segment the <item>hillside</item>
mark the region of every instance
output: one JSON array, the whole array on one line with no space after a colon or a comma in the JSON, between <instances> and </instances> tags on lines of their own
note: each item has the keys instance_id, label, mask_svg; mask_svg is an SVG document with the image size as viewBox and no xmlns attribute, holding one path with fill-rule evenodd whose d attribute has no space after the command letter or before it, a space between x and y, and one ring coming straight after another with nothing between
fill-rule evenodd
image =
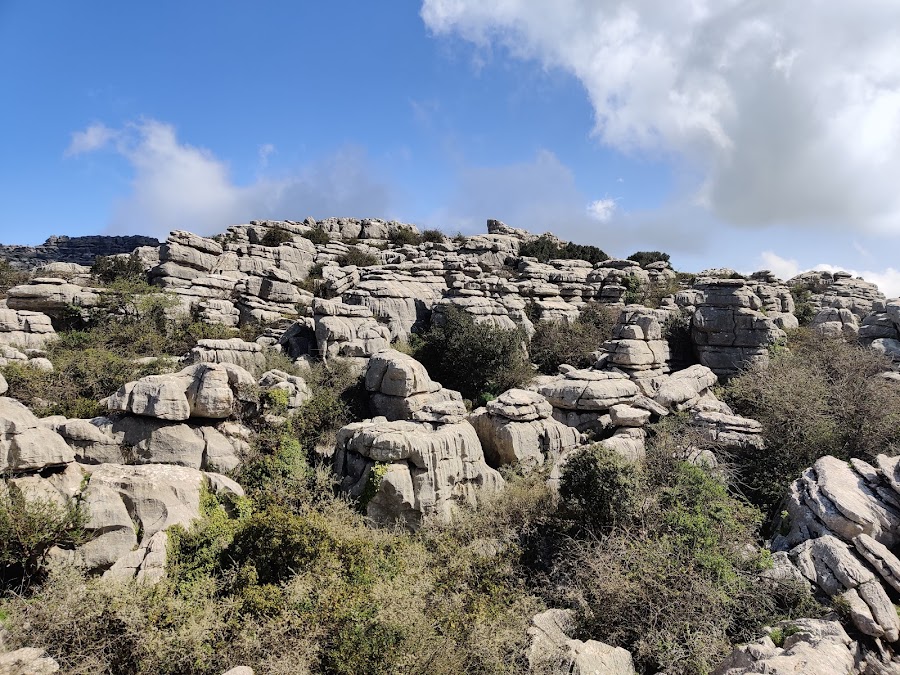
<instances>
[{"instance_id":1,"label":"hillside","mask_svg":"<svg viewBox=\"0 0 900 675\"><path fill-rule=\"evenodd\" d=\"M0 506L0 673L544 673L900 673L900 457L900 303L848 273L810 272L785 281L764 270L745 277L731 270L675 271L664 253L642 251L614 260L600 249L487 221L487 234L463 237L380 219L309 219L238 224L211 238L176 230L160 246L144 238L53 240L33 251L0 245L0 250Z\"/></svg>"}]
</instances>

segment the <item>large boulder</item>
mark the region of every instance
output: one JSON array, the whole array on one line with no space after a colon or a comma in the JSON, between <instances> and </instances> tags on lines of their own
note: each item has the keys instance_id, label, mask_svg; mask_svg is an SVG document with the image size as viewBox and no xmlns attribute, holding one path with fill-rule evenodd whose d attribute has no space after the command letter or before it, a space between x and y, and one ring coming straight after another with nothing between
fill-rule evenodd
<instances>
[{"instance_id":1,"label":"large boulder","mask_svg":"<svg viewBox=\"0 0 900 675\"><path fill-rule=\"evenodd\" d=\"M780 622L770 634L750 644L738 646L714 671L714 675L752 675L760 673L818 675L843 675L863 673L865 664L858 644L851 639L838 621L826 619L804 619ZM779 645L773 641L771 635L779 636Z\"/></svg>"},{"instance_id":2,"label":"large boulder","mask_svg":"<svg viewBox=\"0 0 900 675\"><path fill-rule=\"evenodd\" d=\"M583 641L571 638L569 634L575 631L575 618L573 610L549 609L532 617L532 624L527 630L531 641L527 651L530 673L534 675L636 675L631 654L627 650L615 647L593 640Z\"/></svg>"},{"instance_id":3,"label":"large boulder","mask_svg":"<svg viewBox=\"0 0 900 675\"><path fill-rule=\"evenodd\" d=\"M598 412L606 412L614 405L632 402L640 393L640 388L625 375L611 371L579 370L574 369L541 385L538 390L550 403L554 407L564 410Z\"/></svg>"},{"instance_id":4,"label":"large boulder","mask_svg":"<svg viewBox=\"0 0 900 675\"><path fill-rule=\"evenodd\" d=\"M79 286L54 277L37 277L27 284L14 287L7 291L7 308L45 314L55 319L63 319L75 308L89 308L97 305L100 301L100 293L98 289Z\"/></svg>"},{"instance_id":5,"label":"large boulder","mask_svg":"<svg viewBox=\"0 0 900 675\"><path fill-rule=\"evenodd\" d=\"M0 344L11 346L16 346L23 349L42 349L47 343L55 338L56 334L51 322L50 317L42 313L23 310L5 309L0 309Z\"/></svg>"},{"instance_id":6,"label":"large boulder","mask_svg":"<svg viewBox=\"0 0 900 675\"><path fill-rule=\"evenodd\" d=\"M480 491L495 491L504 484L501 475L486 464L478 436L472 425L465 421L452 421L446 424L408 421L388 421L383 418L349 424L338 432L334 459L335 472L341 479L341 489L364 504L366 514L376 522L386 524L398 522L415 529L427 516L449 521L457 504L476 504Z\"/></svg>"},{"instance_id":7,"label":"large boulder","mask_svg":"<svg viewBox=\"0 0 900 675\"><path fill-rule=\"evenodd\" d=\"M59 664L42 649L26 647L9 652L0 654L0 675L51 675L60 671Z\"/></svg>"},{"instance_id":8,"label":"large boulder","mask_svg":"<svg viewBox=\"0 0 900 675\"><path fill-rule=\"evenodd\" d=\"M386 349L373 355L369 360L365 376L365 386L370 395L370 400L374 413L392 420L413 419L415 413L429 406L447 402L455 402L461 407L463 399L458 392L442 388L441 383L433 382L423 365L412 357L393 349Z\"/></svg>"},{"instance_id":9,"label":"large boulder","mask_svg":"<svg viewBox=\"0 0 900 675\"><path fill-rule=\"evenodd\" d=\"M14 399L7 397L0 397L0 473L10 472L37 471L50 467L61 466L74 461L75 457L72 450L61 437L43 425L28 408Z\"/></svg>"},{"instance_id":10,"label":"large boulder","mask_svg":"<svg viewBox=\"0 0 900 675\"><path fill-rule=\"evenodd\" d=\"M221 363L236 365L250 372L258 373L265 367L266 357L262 346L254 342L243 341L240 337L220 340L208 339L199 340L189 355L189 362L194 363Z\"/></svg>"},{"instance_id":11,"label":"large boulder","mask_svg":"<svg viewBox=\"0 0 900 675\"><path fill-rule=\"evenodd\" d=\"M172 421L183 421L192 418L224 419L232 416L238 403L246 399L256 386L256 380L243 368L230 364L198 363L173 374L147 376L138 381L125 384L106 401L110 411L118 411Z\"/></svg>"},{"instance_id":12,"label":"large boulder","mask_svg":"<svg viewBox=\"0 0 900 675\"><path fill-rule=\"evenodd\" d=\"M315 334L318 352L322 358L343 357L368 357L389 347L390 331L375 320L370 309L364 306L353 306L333 301L316 298L312 304L315 326Z\"/></svg>"},{"instance_id":13,"label":"large boulder","mask_svg":"<svg viewBox=\"0 0 900 675\"><path fill-rule=\"evenodd\" d=\"M553 409L549 402L539 393L513 388L473 413L469 420L476 430L481 441L487 463L494 468L511 464L518 464L528 467L541 465L548 459L555 461L565 452L578 446L582 435L575 429L559 422L552 417Z\"/></svg>"}]
</instances>

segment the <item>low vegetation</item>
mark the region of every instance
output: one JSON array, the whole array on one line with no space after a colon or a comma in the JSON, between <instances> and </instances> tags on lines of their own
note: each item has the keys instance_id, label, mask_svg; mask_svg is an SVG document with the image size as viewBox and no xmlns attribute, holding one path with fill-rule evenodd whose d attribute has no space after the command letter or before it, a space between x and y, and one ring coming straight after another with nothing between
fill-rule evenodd
<instances>
[{"instance_id":1,"label":"low vegetation","mask_svg":"<svg viewBox=\"0 0 900 675\"><path fill-rule=\"evenodd\" d=\"M472 315L451 305L442 312L442 321L433 325L418 341L413 354L427 369L431 377L446 387L460 391L464 397L477 404L494 397L508 389L521 386L533 377L533 371L526 357L524 333L517 329L499 329L489 324L476 322Z\"/></svg>"},{"instance_id":2,"label":"low vegetation","mask_svg":"<svg viewBox=\"0 0 900 675\"><path fill-rule=\"evenodd\" d=\"M117 282L122 283L138 284L146 280L144 267L139 258L133 256L97 256L94 263L91 267L91 276L102 285L110 285Z\"/></svg>"},{"instance_id":3,"label":"low vegetation","mask_svg":"<svg viewBox=\"0 0 900 675\"><path fill-rule=\"evenodd\" d=\"M420 244L424 241L423 235L408 227L396 227L388 235L388 240L390 244L398 246L409 245L416 246Z\"/></svg>"},{"instance_id":4,"label":"low vegetation","mask_svg":"<svg viewBox=\"0 0 900 675\"><path fill-rule=\"evenodd\" d=\"M7 260L0 259L0 299L5 298L8 290L13 287L27 282L30 276L27 271L17 269L10 264Z\"/></svg>"},{"instance_id":5,"label":"low vegetation","mask_svg":"<svg viewBox=\"0 0 900 675\"><path fill-rule=\"evenodd\" d=\"M894 454L900 449L900 401L896 394L896 385L877 376L890 368L890 361L873 351L839 339L826 339L802 328L792 336L787 349L778 350L771 359L768 368L756 367L731 380L725 392L728 401L738 413L761 421L767 449L733 457L741 487L752 501L767 510L776 508L789 483L821 456L830 455L843 459L854 457L871 460L879 453Z\"/></svg>"},{"instance_id":6,"label":"low vegetation","mask_svg":"<svg viewBox=\"0 0 900 675\"><path fill-rule=\"evenodd\" d=\"M580 311L578 319L571 323L552 321L539 321L535 326L535 332L530 341L529 352L532 361L542 374L556 374L560 364L568 364L580 369L592 366L596 359L592 356L610 336L620 311L598 303L587 303Z\"/></svg>"},{"instance_id":7,"label":"low vegetation","mask_svg":"<svg viewBox=\"0 0 900 675\"><path fill-rule=\"evenodd\" d=\"M323 245L330 243L331 239L328 233L321 227L317 226L302 234L303 237L309 240L314 244Z\"/></svg>"},{"instance_id":8,"label":"low vegetation","mask_svg":"<svg viewBox=\"0 0 900 675\"><path fill-rule=\"evenodd\" d=\"M261 239L260 244L267 247L276 247L281 245L281 244L293 241L294 234L282 227L278 227L276 226L268 229Z\"/></svg>"},{"instance_id":9,"label":"low vegetation","mask_svg":"<svg viewBox=\"0 0 900 675\"><path fill-rule=\"evenodd\" d=\"M543 235L533 240L522 244L519 249L519 256L536 258L541 262L547 262L553 259L581 259L595 264L609 259L608 255L596 246L567 243L560 244L556 238L549 235Z\"/></svg>"},{"instance_id":10,"label":"low vegetation","mask_svg":"<svg viewBox=\"0 0 900 675\"><path fill-rule=\"evenodd\" d=\"M338 264L343 267L344 266L370 267L381 263L380 259L376 256L368 252L362 250L353 245L345 255L338 259Z\"/></svg>"}]
</instances>

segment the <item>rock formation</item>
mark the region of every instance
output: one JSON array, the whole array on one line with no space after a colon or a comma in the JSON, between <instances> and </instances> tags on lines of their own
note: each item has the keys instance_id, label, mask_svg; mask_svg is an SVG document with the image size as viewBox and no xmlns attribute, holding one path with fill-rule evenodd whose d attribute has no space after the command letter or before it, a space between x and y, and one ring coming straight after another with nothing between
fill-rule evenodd
<instances>
[{"instance_id":1,"label":"rock formation","mask_svg":"<svg viewBox=\"0 0 900 675\"><path fill-rule=\"evenodd\" d=\"M74 263L80 265L91 266L94 262L96 257L130 253L139 247L158 247L159 241L151 237L139 236L85 236L79 237L51 236L42 245L34 246L0 245L0 259L6 260L19 269L31 269L52 262Z\"/></svg>"}]
</instances>

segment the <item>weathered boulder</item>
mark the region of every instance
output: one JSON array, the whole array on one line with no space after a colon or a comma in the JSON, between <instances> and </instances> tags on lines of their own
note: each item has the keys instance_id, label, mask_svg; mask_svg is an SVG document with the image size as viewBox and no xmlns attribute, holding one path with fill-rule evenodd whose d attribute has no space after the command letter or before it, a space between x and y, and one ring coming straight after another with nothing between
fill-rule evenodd
<instances>
[{"instance_id":1,"label":"weathered boulder","mask_svg":"<svg viewBox=\"0 0 900 675\"><path fill-rule=\"evenodd\" d=\"M669 311L630 305L623 309L613 330L612 337L602 346L608 353L608 363L628 373L634 373L641 377L665 373L669 371L671 355L668 342L663 339L663 326L670 315Z\"/></svg>"},{"instance_id":2,"label":"weathered boulder","mask_svg":"<svg viewBox=\"0 0 900 675\"><path fill-rule=\"evenodd\" d=\"M7 307L14 310L24 310L37 313L42 313L56 319L62 319L75 307L89 308L97 305L100 301L100 293L98 289L84 287L69 283L62 279L51 277L38 277L33 279L27 284L11 288L7 293Z\"/></svg>"},{"instance_id":3,"label":"weathered boulder","mask_svg":"<svg viewBox=\"0 0 900 675\"><path fill-rule=\"evenodd\" d=\"M764 446L762 425L758 421L739 416L716 411L699 409L694 412L691 419L692 426L700 430L701 438L715 445L718 449L728 451L736 451L761 450Z\"/></svg>"},{"instance_id":4,"label":"weathered boulder","mask_svg":"<svg viewBox=\"0 0 900 675\"><path fill-rule=\"evenodd\" d=\"M47 467L61 466L74 461L75 457L72 450L61 437L41 424L31 411L21 403L9 397L0 397L0 473L9 472L38 471Z\"/></svg>"},{"instance_id":5,"label":"weathered boulder","mask_svg":"<svg viewBox=\"0 0 900 675\"><path fill-rule=\"evenodd\" d=\"M694 286L704 294L693 314L691 335L700 363L708 367L719 376L730 376L755 363L768 364L768 347L784 337L784 333L772 320L759 311L763 306L762 301L742 279L718 279Z\"/></svg>"},{"instance_id":6,"label":"weathered boulder","mask_svg":"<svg viewBox=\"0 0 900 675\"><path fill-rule=\"evenodd\" d=\"M417 528L425 517L433 517L449 520L457 503L476 504L480 490L495 491L503 485L502 476L486 464L476 430L467 422L441 424L407 421L388 421L383 418L348 425L339 431L334 456L335 473L341 478L341 489L355 498L363 500L366 514L378 523L388 524L399 522L411 528Z\"/></svg>"},{"instance_id":7,"label":"weathered boulder","mask_svg":"<svg viewBox=\"0 0 900 675\"><path fill-rule=\"evenodd\" d=\"M389 348L390 330L376 321L368 307L347 305L342 303L316 298L312 305L314 316L316 341L319 355L323 358L342 357L367 357Z\"/></svg>"},{"instance_id":8,"label":"weathered boulder","mask_svg":"<svg viewBox=\"0 0 900 675\"><path fill-rule=\"evenodd\" d=\"M575 631L575 619L573 610L549 609L532 617L532 624L527 631L531 639L527 654L529 665L529 672L536 675L632 675L636 673L631 655L627 650L615 647L593 640L583 641L570 638L568 634Z\"/></svg>"},{"instance_id":9,"label":"weathered boulder","mask_svg":"<svg viewBox=\"0 0 900 675\"><path fill-rule=\"evenodd\" d=\"M849 339L854 339L858 336L859 328L857 317L847 308L825 307L816 314L810 325L819 335L829 338L842 337Z\"/></svg>"},{"instance_id":10,"label":"weathered boulder","mask_svg":"<svg viewBox=\"0 0 900 675\"><path fill-rule=\"evenodd\" d=\"M0 309L0 344L11 346L16 346L23 349L42 349L50 341L56 338L56 334L49 316L42 313L23 310L5 309Z\"/></svg>"},{"instance_id":11,"label":"weathered boulder","mask_svg":"<svg viewBox=\"0 0 900 675\"><path fill-rule=\"evenodd\" d=\"M860 674L864 672L864 659L857 643L851 639L838 621L825 619L804 619L778 623L774 631L783 636L783 643L776 645L769 635L749 644L739 646L714 670L714 675L752 675L758 673L820 675L837 675Z\"/></svg>"},{"instance_id":12,"label":"weathered boulder","mask_svg":"<svg viewBox=\"0 0 900 675\"><path fill-rule=\"evenodd\" d=\"M186 367L177 373L166 375L152 375L124 385L114 394L108 398L109 411L119 411L171 421L182 421L192 418L224 419L233 415L237 403L245 399L250 391L256 388L256 380L243 368L230 364L200 363Z\"/></svg>"},{"instance_id":13,"label":"weathered boulder","mask_svg":"<svg viewBox=\"0 0 900 675\"><path fill-rule=\"evenodd\" d=\"M622 373L588 370L570 370L563 375L539 386L538 391L556 408L567 410L597 412L607 412L613 405L632 402L640 393L639 387Z\"/></svg>"},{"instance_id":14,"label":"weathered boulder","mask_svg":"<svg viewBox=\"0 0 900 675\"><path fill-rule=\"evenodd\" d=\"M266 357L262 346L254 342L248 342L239 338L221 339L223 340L207 339L198 340L197 344L191 351L188 357L189 363L225 363L239 366L252 373L258 372L265 367Z\"/></svg>"},{"instance_id":15,"label":"weathered boulder","mask_svg":"<svg viewBox=\"0 0 900 675\"><path fill-rule=\"evenodd\" d=\"M59 664L42 649L25 647L6 653L0 653L0 675L49 675L60 672Z\"/></svg>"},{"instance_id":16,"label":"weathered boulder","mask_svg":"<svg viewBox=\"0 0 900 675\"><path fill-rule=\"evenodd\" d=\"M365 386L370 395L370 402L376 415L384 416L389 420L412 419L414 413L426 407L445 402L457 402L461 405L462 397L458 392L446 389L431 379L423 365L412 357L393 349L386 349L373 355L369 360L365 376Z\"/></svg>"},{"instance_id":17,"label":"weathered boulder","mask_svg":"<svg viewBox=\"0 0 900 675\"><path fill-rule=\"evenodd\" d=\"M518 463L527 467L541 465L548 459L555 462L563 453L579 445L581 434L575 429L563 424L552 418L553 408L546 399L538 393L513 388L473 413L469 418L481 441L487 463L495 468L505 465Z\"/></svg>"},{"instance_id":18,"label":"weathered boulder","mask_svg":"<svg viewBox=\"0 0 900 675\"><path fill-rule=\"evenodd\" d=\"M660 380L660 385L653 397L654 401L669 409L676 410L683 410L691 407L708 394L709 388L717 384L718 379L714 372L704 365L694 365L685 369L675 372Z\"/></svg>"}]
</instances>

